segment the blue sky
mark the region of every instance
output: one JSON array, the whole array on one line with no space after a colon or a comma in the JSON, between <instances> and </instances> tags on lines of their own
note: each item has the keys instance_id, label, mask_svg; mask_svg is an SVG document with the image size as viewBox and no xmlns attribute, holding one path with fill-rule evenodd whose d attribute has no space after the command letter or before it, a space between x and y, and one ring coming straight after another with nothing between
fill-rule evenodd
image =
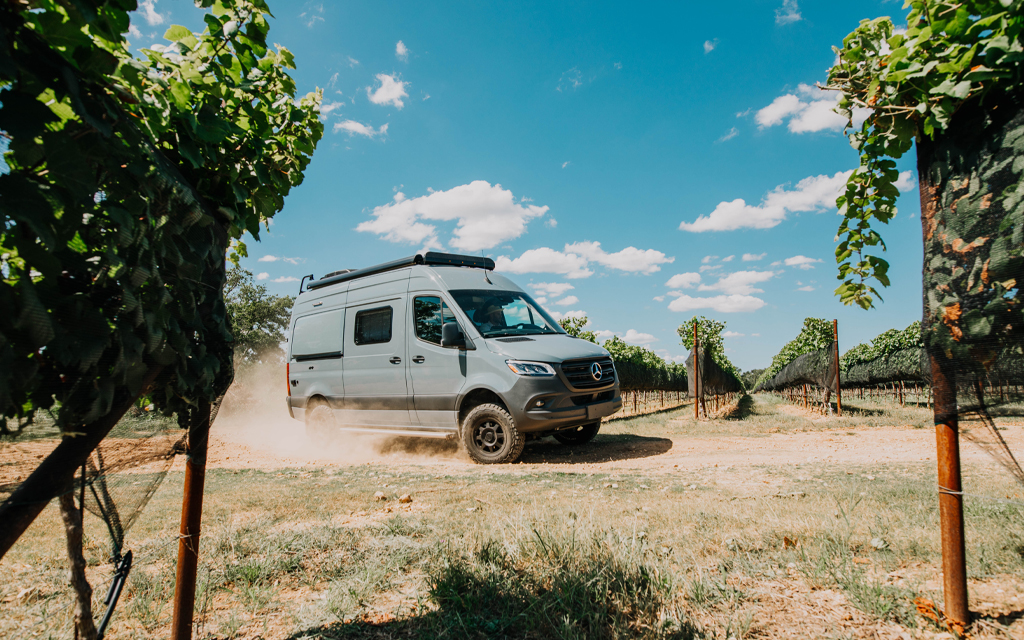
<instances>
[{"instance_id":1,"label":"blue sky","mask_svg":"<svg viewBox=\"0 0 1024 640\"><path fill-rule=\"evenodd\" d=\"M300 94L323 87L325 135L301 184L243 263L274 293L295 295L300 276L376 264L428 248L493 257L502 271L536 295L553 314L585 313L602 338L615 334L671 358L684 355L675 328L696 313L727 321L727 354L740 369L763 368L809 316L839 319L842 350L921 317L921 254L919 204L913 155L903 158L899 215L883 230L892 284L875 310L844 307L834 296L835 197L858 158L844 137L828 93L817 91L835 57L831 49L864 18L905 15L899 2L816 2L788 0L638 6L626 3L353 3L269 1L274 15L269 40L293 51ZM171 23L201 29L201 14L184 0L144 0L134 18L130 40L135 48L157 43Z\"/></svg>"}]
</instances>

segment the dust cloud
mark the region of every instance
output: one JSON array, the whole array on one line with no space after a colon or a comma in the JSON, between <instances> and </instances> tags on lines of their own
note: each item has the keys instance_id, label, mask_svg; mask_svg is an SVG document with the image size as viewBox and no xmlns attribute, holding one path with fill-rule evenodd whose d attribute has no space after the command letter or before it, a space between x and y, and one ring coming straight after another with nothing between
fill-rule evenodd
<instances>
[{"instance_id":1,"label":"dust cloud","mask_svg":"<svg viewBox=\"0 0 1024 640\"><path fill-rule=\"evenodd\" d=\"M248 461L255 467L297 464L426 463L471 462L454 440L425 438L381 436L341 432L335 441L327 445L315 442L306 435L304 422L289 417L286 402L287 384L284 363L272 362L241 367L236 372L235 380L226 395L211 430L210 463L219 466L246 466Z\"/></svg>"}]
</instances>

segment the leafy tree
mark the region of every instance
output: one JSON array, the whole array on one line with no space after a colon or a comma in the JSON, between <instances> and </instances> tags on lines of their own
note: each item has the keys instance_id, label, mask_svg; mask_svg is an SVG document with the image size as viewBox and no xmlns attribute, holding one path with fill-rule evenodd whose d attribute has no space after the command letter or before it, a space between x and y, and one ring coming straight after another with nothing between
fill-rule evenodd
<instances>
[{"instance_id":1,"label":"leafy tree","mask_svg":"<svg viewBox=\"0 0 1024 640\"><path fill-rule=\"evenodd\" d=\"M770 366L761 373L757 380L757 384L773 378L788 364L801 355L826 348L834 342L834 334L832 322L821 318L805 318L802 328L798 336L785 345L773 358Z\"/></svg>"},{"instance_id":2,"label":"leafy tree","mask_svg":"<svg viewBox=\"0 0 1024 640\"><path fill-rule=\"evenodd\" d=\"M652 351L641 346L631 345L623 341L617 336L613 336L612 338L604 342L602 346L611 354L613 359L617 362L628 362L642 366L653 368L665 368L666 364L664 360Z\"/></svg>"},{"instance_id":3,"label":"leafy tree","mask_svg":"<svg viewBox=\"0 0 1024 640\"><path fill-rule=\"evenodd\" d=\"M860 155L860 166L849 176L845 193L836 201L843 219L836 236L841 240L835 252L842 284L835 291L843 302L871 309L878 293L870 281L889 286L887 261L867 252L872 247L886 248L883 239L873 227L873 220L886 225L896 213L898 171L895 162L911 149L916 139L934 139L946 131L955 115L965 103L1020 86L1024 61L1024 3L1020 0L908 0L907 30L900 34L888 16L865 21L844 39L842 48L834 48L838 61L830 70L827 89L839 91L838 112L848 118L847 130L850 142ZM852 122L855 109L868 115L858 128Z\"/></svg>"},{"instance_id":4,"label":"leafy tree","mask_svg":"<svg viewBox=\"0 0 1024 640\"><path fill-rule=\"evenodd\" d=\"M270 357L283 355L279 345L284 341L294 297L270 295L264 285L255 284L252 272L234 265L228 272L225 293L226 308L234 338L234 356L236 365L252 364L264 361Z\"/></svg>"},{"instance_id":5,"label":"leafy tree","mask_svg":"<svg viewBox=\"0 0 1024 640\"><path fill-rule=\"evenodd\" d=\"M737 367L733 364L725 354L724 341L722 334L726 326L726 321L720 321L700 316L696 316L690 320L680 325L677 329L677 333L680 337L683 346L692 351L694 344L694 324L697 324L697 336L700 347L710 354L715 363L724 369L731 372L739 379L741 374Z\"/></svg>"},{"instance_id":6,"label":"leafy tree","mask_svg":"<svg viewBox=\"0 0 1024 640\"><path fill-rule=\"evenodd\" d=\"M765 369L752 369L741 374L740 378L743 383L745 388L752 389L756 386L758 380Z\"/></svg>"},{"instance_id":7,"label":"leafy tree","mask_svg":"<svg viewBox=\"0 0 1024 640\"><path fill-rule=\"evenodd\" d=\"M4 158L9 170L0 177L0 307L0 411L24 428L39 409L56 408L57 425L80 436L65 439L17 491L34 492L32 501L12 496L0 509L0 556L39 512L41 498L54 495L139 394L147 389L157 407L188 425L197 408L221 395L232 379L231 333L223 297L226 250L246 232L258 240L260 225L282 208L284 196L298 184L324 129L318 118L319 91L296 101L292 55L285 49L269 50L266 43L269 11L263 0L198 0L208 12L202 34L174 25L165 33L169 46L134 59L124 41L134 0L40 1L0 5L0 83L3 87L0 128L11 141Z\"/></svg>"},{"instance_id":8,"label":"leafy tree","mask_svg":"<svg viewBox=\"0 0 1024 640\"><path fill-rule=\"evenodd\" d=\"M868 343L862 343L846 351L840 358L841 370L845 372L855 365L864 363L905 349L920 348L924 346L922 337L920 321L915 321L903 330L895 329L890 329L878 335Z\"/></svg>"},{"instance_id":9,"label":"leafy tree","mask_svg":"<svg viewBox=\"0 0 1024 640\"><path fill-rule=\"evenodd\" d=\"M559 321L560 325L569 335L586 340L591 342L597 344L596 333L584 330L584 327L590 322L586 316L580 317L566 317Z\"/></svg>"}]
</instances>

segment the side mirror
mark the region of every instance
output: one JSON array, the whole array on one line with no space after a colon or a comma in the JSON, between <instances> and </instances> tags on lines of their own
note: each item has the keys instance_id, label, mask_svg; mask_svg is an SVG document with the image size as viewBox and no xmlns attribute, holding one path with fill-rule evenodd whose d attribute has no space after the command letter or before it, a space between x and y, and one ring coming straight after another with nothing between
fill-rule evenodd
<instances>
[{"instance_id":1,"label":"side mirror","mask_svg":"<svg viewBox=\"0 0 1024 640\"><path fill-rule=\"evenodd\" d=\"M466 338L457 322L447 322L442 325L441 342L441 347L466 347Z\"/></svg>"}]
</instances>

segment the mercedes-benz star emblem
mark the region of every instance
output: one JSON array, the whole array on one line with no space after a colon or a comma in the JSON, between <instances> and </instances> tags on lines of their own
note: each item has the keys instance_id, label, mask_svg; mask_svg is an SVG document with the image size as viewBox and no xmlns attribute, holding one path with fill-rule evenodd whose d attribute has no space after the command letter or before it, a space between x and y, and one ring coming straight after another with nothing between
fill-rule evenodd
<instances>
[{"instance_id":1,"label":"mercedes-benz star emblem","mask_svg":"<svg viewBox=\"0 0 1024 640\"><path fill-rule=\"evenodd\" d=\"M595 362L591 366L591 374L592 378L596 381L600 381L603 376L603 371L600 363Z\"/></svg>"}]
</instances>

